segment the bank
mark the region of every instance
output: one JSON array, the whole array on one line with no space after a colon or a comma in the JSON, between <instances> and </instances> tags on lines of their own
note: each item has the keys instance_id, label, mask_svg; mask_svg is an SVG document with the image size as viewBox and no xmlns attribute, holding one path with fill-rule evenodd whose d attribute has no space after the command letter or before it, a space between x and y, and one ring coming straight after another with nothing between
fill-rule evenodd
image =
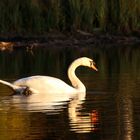
<instances>
[{"instance_id":1,"label":"bank","mask_svg":"<svg viewBox=\"0 0 140 140\"><path fill-rule=\"evenodd\" d=\"M140 34L133 35L133 34L128 35L118 34L100 33L90 33L79 30L75 31L77 32L64 32L66 33L58 32L50 32L44 35L27 35L29 36L23 35L14 35L0 36L0 50L3 51L8 51L6 50L13 51L19 49L33 49L39 47L74 47L93 46L101 46L99 47L108 46L112 46L112 45L117 47L127 45L139 45L140 43Z\"/></svg>"}]
</instances>

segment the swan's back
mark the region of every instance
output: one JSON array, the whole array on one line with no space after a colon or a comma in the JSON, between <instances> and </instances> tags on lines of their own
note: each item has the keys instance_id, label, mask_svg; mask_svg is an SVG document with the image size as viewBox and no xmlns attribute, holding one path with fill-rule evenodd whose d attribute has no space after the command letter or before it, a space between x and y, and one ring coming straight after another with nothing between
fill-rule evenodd
<instances>
[{"instance_id":1,"label":"swan's back","mask_svg":"<svg viewBox=\"0 0 140 140\"><path fill-rule=\"evenodd\" d=\"M74 92L75 90L75 89L71 87L61 80L60 79L48 76L30 76L32 77L23 78L14 82L13 84L19 86L26 86L34 89L40 92L42 92L42 93L47 91L47 93L59 92L63 93L61 92Z\"/></svg>"}]
</instances>

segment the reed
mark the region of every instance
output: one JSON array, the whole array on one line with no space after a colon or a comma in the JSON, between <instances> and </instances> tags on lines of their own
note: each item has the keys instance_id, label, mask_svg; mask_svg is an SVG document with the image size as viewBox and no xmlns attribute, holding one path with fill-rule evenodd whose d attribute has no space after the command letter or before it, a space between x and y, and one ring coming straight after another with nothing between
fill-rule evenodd
<instances>
[{"instance_id":1,"label":"reed","mask_svg":"<svg viewBox=\"0 0 140 140\"><path fill-rule=\"evenodd\" d=\"M139 9L140 5L140 1L138 0L127 0L127 2L126 2L122 0L120 0L120 20L119 29L122 31L131 32L133 30L138 30L136 29L140 28L140 11Z\"/></svg>"},{"instance_id":2,"label":"reed","mask_svg":"<svg viewBox=\"0 0 140 140\"><path fill-rule=\"evenodd\" d=\"M104 31L117 32L115 31L129 33L132 31L139 30L140 28L140 0L111 0L113 1L105 0L66 0L68 1L62 0L23 0L0 0L0 34L7 33L17 33L22 34L27 33L33 34L44 33L55 30L62 31L82 30L84 31L93 32L97 29Z\"/></svg>"}]
</instances>

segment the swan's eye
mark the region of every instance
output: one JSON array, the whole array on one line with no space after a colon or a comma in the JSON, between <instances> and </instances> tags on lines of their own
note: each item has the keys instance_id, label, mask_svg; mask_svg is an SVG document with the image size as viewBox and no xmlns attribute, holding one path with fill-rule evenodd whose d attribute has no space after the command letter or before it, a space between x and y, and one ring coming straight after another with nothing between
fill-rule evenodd
<instances>
[{"instance_id":1,"label":"swan's eye","mask_svg":"<svg viewBox=\"0 0 140 140\"><path fill-rule=\"evenodd\" d=\"M94 66L93 65L93 61L90 61L90 67Z\"/></svg>"},{"instance_id":2,"label":"swan's eye","mask_svg":"<svg viewBox=\"0 0 140 140\"><path fill-rule=\"evenodd\" d=\"M90 67L94 66L95 64L95 62L94 61L90 61Z\"/></svg>"}]
</instances>

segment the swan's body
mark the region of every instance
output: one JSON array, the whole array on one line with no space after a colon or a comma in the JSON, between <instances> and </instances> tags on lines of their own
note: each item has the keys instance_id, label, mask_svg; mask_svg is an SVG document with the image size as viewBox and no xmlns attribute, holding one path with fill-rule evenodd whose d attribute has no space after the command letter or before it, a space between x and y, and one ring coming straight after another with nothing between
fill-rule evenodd
<instances>
[{"instance_id":1,"label":"swan's body","mask_svg":"<svg viewBox=\"0 0 140 140\"><path fill-rule=\"evenodd\" d=\"M54 93L55 95L58 93L71 93L86 92L86 89L84 85L78 78L75 74L75 71L77 67L82 66L86 66L92 68L97 71L97 68L93 65L95 64L92 59L90 59L86 57L81 57L83 58L76 59L70 66L68 70L68 76L73 86L73 87L70 86L61 80L57 78L46 76L33 76L25 78L20 79L16 81L12 84L8 82L1 80L0 79L0 83L1 83L8 86L10 88L15 91L21 92L22 93L28 87L31 92L36 93L45 93L49 94L50 93Z\"/></svg>"},{"instance_id":2,"label":"swan's body","mask_svg":"<svg viewBox=\"0 0 140 140\"><path fill-rule=\"evenodd\" d=\"M58 92L60 93L65 92L69 93L70 92L74 92L75 90L75 89L67 84L61 80L60 79L48 76L43 76L37 75L39 76L33 76L25 78L20 79L14 82L13 84L17 86L23 86L23 87L25 86L33 88L35 92L40 92L40 90L43 94L43 92L52 93L57 93L55 92L59 93Z\"/></svg>"}]
</instances>

